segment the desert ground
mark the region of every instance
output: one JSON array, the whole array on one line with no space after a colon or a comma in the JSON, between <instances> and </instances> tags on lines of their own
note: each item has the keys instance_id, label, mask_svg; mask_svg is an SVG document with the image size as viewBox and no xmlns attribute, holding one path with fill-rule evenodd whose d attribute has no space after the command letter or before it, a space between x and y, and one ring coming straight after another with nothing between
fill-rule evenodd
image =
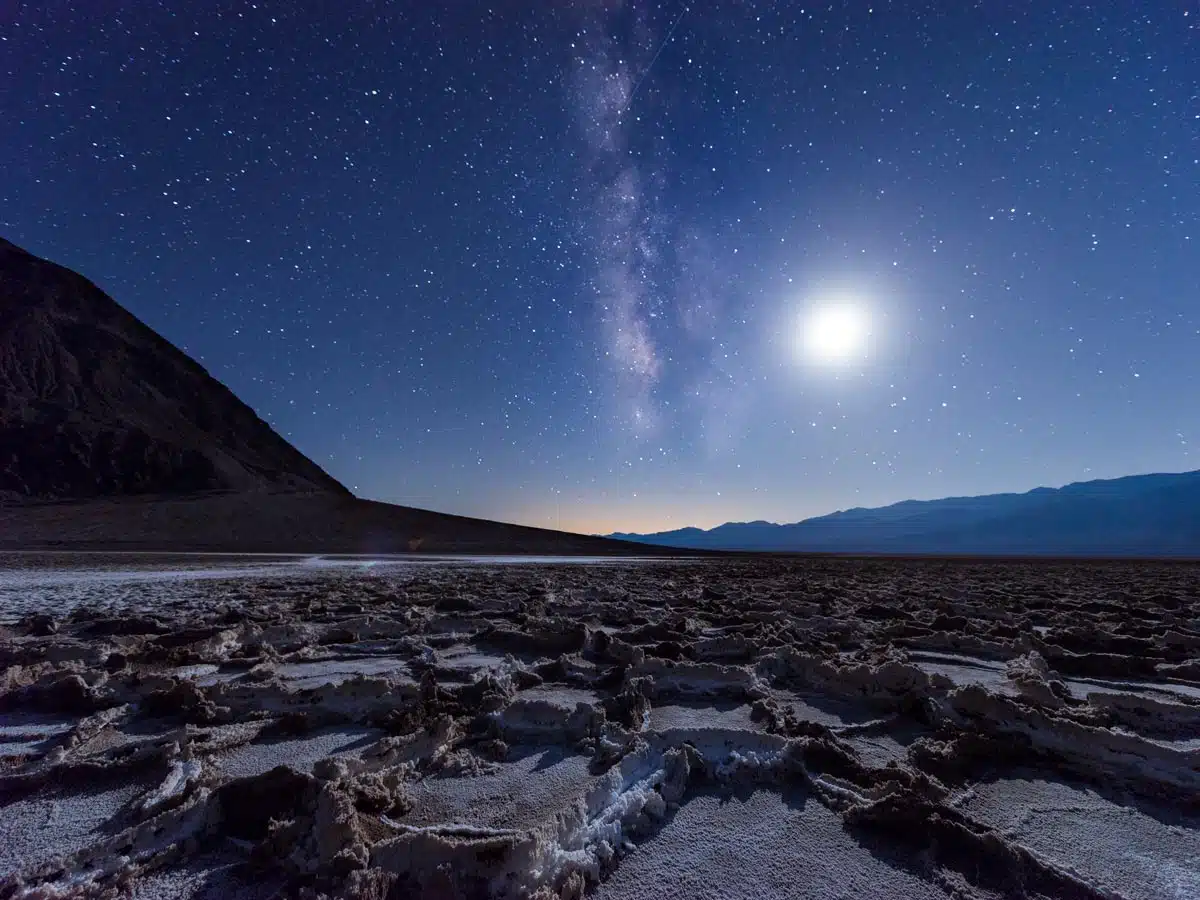
<instances>
[{"instance_id":1,"label":"desert ground","mask_svg":"<svg viewBox=\"0 0 1200 900\"><path fill-rule=\"evenodd\" d=\"M0 897L268 898L273 896L383 898L773 898L930 897L1200 898L1200 566L1180 564L818 559L665 560L37 554L0 554Z\"/></svg>"},{"instance_id":2,"label":"desert ground","mask_svg":"<svg viewBox=\"0 0 1200 900\"><path fill-rule=\"evenodd\" d=\"M355 554L438 553L467 554L493 553L621 556L653 553L644 545L452 515L366 500L330 492L224 492L177 495L140 495L72 500L5 502L0 491L0 552L20 550L162 552L284 553L299 552Z\"/></svg>"}]
</instances>

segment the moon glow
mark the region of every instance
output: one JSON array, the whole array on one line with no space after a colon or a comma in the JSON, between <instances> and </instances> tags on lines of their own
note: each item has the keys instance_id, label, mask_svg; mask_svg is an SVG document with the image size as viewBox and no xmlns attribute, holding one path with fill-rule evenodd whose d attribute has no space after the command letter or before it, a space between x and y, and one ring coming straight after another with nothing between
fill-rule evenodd
<instances>
[{"instance_id":1,"label":"moon glow","mask_svg":"<svg viewBox=\"0 0 1200 900\"><path fill-rule=\"evenodd\" d=\"M838 301L815 305L803 318L800 327L799 351L805 360L822 365L840 365L863 359L867 353L870 334L870 318L863 305L850 301Z\"/></svg>"}]
</instances>

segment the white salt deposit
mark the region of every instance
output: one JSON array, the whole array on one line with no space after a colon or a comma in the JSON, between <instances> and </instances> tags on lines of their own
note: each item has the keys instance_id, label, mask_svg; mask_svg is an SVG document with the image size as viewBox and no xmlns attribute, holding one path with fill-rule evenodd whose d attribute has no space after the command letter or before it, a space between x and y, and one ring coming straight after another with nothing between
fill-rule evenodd
<instances>
[{"instance_id":1,"label":"white salt deposit","mask_svg":"<svg viewBox=\"0 0 1200 900\"><path fill-rule=\"evenodd\" d=\"M241 871L244 867L244 859L236 856L211 855L199 857L178 868L162 870L142 877L136 882L130 895L131 900L265 900L275 896L283 886L281 879L272 877L264 878L260 875L252 879Z\"/></svg>"},{"instance_id":2,"label":"white salt deposit","mask_svg":"<svg viewBox=\"0 0 1200 900\"><path fill-rule=\"evenodd\" d=\"M0 714L0 757L39 756L56 743L76 724L76 720L44 715L20 713Z\"/></svg>"},{"instance_id":3,"label":"white salt deposit","mask_svg":"<svg viewBox=\"0 0 1200 900\"><path fill-rule=\"evenodd\" d=\"M727 796L702 793L687 800L656 835L638 845L592 895L598 900L762 900L766 898L820 900L855 900L869 896L909 900L946 897L943 892L930 883L879 858L847 834L839 817L812 799L798 793L783 795L767 789Z\"/></svg>"},{"instance_id":4,"label":"white salt deposit","mask_svg":"<svg viewBox=\"0 0 1200 900\"><path fill-rule=\"evenodd\" d=\"M541 685L521 691L518 696L521 700L537 700L544 701L569 710L574 710L579 703L595 705L600 703L600 697L595 691L560 685Z\"/></svg>"},{"instance_id":5,"label":"white salt deposit","mask_svg":"<svg viewBox=\"0 0 1200 900\"><path fill-rule=\"evenodd\" d=\"M978 783L958 798L956 805L971 817L1001 830L1007 836L1062 868L1073 868L1093 884L1105 886L1129 900L1193 900L1200 896L1200 822L1150 808L1115 804L1091 788L1033 776Z\"/></svg>"},{"instance_id":6,"label":"white salt deposit","mask_svg":"<svg viewBox=\"0 0 1200 900\"><path fill-rule=\"evenodd\" d=\"M1161 701L1200 704L1200 685L1195 685L1172 682L1151 682L1077 678L1066 680L1067 685L1075 696L1082 698L1093 692L1123 692L1157 699Z\"/></svg>"},{"instance_id":7,"label":"white salt deposit","mask_svg":"<svg viewBox=\"0 0 1200 900\"><path fill-rule=\"evenodd\" d=\"M1006 674L1004 664L953 654L945 654L929 652L914 652L909 654L915 666L930 675L942 675L950 679L956 686L971 685L980 685L993 692L1013 696L1019 693Z\"/></svg>"},{"instance_id":8,"label":"white salt deposit","mask_svg":"<svg viewBox=\"0 0 1200 900\"><path fill-rule=\"evenodd\" d=\"M853 736L846 740L850 744L863 762L874 767L882 767L893 761L899 762L906 758L908 746L889 734L868 736Z\"/></svg>"},{"instance_id":9,"label":"white salt deposit","mask_svg":"<svg viewBox=\"0 0 1200 900\"><path fill-rule=\"evenodd\" d=\"M129 802L155 785L145 782L128 782L121 785L74 792L65 790L48 790L6 805L0 818L0 873L14 873L24 871L81 849L104 836L107 823Z\"/></svg>"},{"instance_id":10,"label":"white salt deposit","mask_svg":"<svg viewBox=\"0 0 1200 900\"><path fill-rule=\"evenodd\" d=\"M199 760L176 760L162 783L154 790L148 793L139 803L143 814L150 815L170 803L178 801L199 778L204 768Z\"/></svg>"},{"instance_id":11,"label":"white salt deposit","mask_svg":"<svg viewBox=\"0 0 1200 900\"><path fill-rule=\"evenodd\" d=\"M317 731L301 737L263 740L244 745L219 756L216 761L221 770L233 777L242 777L260 775L279 765L287 765L305 774L311 773L314 764L328 756L356 756L384 735L382 731L360 727L335 727Z\"/></svg>"},{"instance_id":12,"label":"white salt deposit","mask_svg":"<svg viewBox=\"0 0 1200 900\"><path fill-rule=\"evenodd\" d=\"M864 724L879 719L879 713L864 704L855 704L835 698L802 693L776 688L770 690L770 696L784 709L791 709L797 719L835 727Z\"/></svg>"},{"instance_id":13,"label":"white salt deposit","mask_svg":"<svg viewBox=\"0 0 1200 900\"><path fill-rule=\"evenodd\" d=\"M296 689L307 689L339 684L359 676L392 678L412 682L411 672L404 661L393 658L358 657L346 659L336 659L276 664L273 670Z\"/></svg>"},{"instance_id":14,"label":"white salt deposit","mask_svg":"<svg viewBox=\"0 0 1200 900\"><path fill-rule=\"evenodd\" d=\"M111 611L152 611L162 606L165 597L180 601L211 602L213 592L223 586L214 583L225 582L232 586L239 583L288 580L340 579L351 573L363 579L403 571L445 567L534 566L630 566L669 561L646 558L625 560L602 557L449 556L413 555L314 557L300 555L107 553L103 554L39 552L35 553L0 552L0 621L13 620L33 612L61 616L80 606Z\"/></svg>"},{"instance_id":15,"label":"white salt deposit","mask_svg":"<svg viewBox=\"0 0 1200 900\"><path fill-rule=\"evenodd\" d=\"M493 671L501 669L508 664L506 656L479 650L469 645L456 645L438 654L438 664L444 667L461 671L465 673L488 670Z\"/></svg>"},{"instance_id":16,"label":"white salt deposit","mask_svg":"<svg viewBox=\"0 0 1200 900\"><path fill-rule=\"evenodd\" d=\"M751 719L751 706L743 704L677 704L652 707L647 728L652 731L663 731L673 729L739 729L749 731L761 731L764 727Z\"/></svg>"},{"instance_id":17,"label":"white salt deposit","mask_svg":"<svg viewBox=\"0 0 1200 900\"><path fill-rule=\"evenodd\" d=\"M410 825L430 825L467 822L491 828L533 828L545 822L583 798L598 780L588 772L588 759L557 748L547 749L517 746L510 749L509 758L496 772L473 777L427 778L409 788L416 807L403 821Z\"/></svg>"}]
</instances>

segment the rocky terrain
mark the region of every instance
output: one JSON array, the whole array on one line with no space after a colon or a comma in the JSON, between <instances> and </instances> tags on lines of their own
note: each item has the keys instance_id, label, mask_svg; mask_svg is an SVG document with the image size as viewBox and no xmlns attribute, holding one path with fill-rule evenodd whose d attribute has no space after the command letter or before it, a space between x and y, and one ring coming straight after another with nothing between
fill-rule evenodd
<instances>
[{"instance_id":1,"label":"rocky terrain","mask_svg":"<svg viewBox=\"0 0 1200 900\"><path fill-rule=\"evenodd\" d=\"M0 897L712 898L954 897L1159 898L1200 896L1200 567L1176 564L809 560L546 562L90 557L12 555L0 564Z\"/></svg>"}]
</instances>

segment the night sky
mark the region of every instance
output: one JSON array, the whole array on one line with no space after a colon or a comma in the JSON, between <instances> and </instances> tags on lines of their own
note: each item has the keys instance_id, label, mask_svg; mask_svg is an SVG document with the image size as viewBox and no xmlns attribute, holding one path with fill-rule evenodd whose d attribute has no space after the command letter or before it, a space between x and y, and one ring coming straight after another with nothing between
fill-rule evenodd
<instances>
[{"instance_id":1,"label":"night sky","mask_svg":"<svg viewBox=\"0 0 1200 900\"><path fill-rule=\"evenodd\" d=\"M0 0L0 236L83 273L209 369L301 449L362 496L478 516L587 531L646 530L761 518L785 522L848 507L1200 467L1200 10L1194 2L1005 3L599 2L232 2L228 0Z\"/></svg>"}]
</instances>

